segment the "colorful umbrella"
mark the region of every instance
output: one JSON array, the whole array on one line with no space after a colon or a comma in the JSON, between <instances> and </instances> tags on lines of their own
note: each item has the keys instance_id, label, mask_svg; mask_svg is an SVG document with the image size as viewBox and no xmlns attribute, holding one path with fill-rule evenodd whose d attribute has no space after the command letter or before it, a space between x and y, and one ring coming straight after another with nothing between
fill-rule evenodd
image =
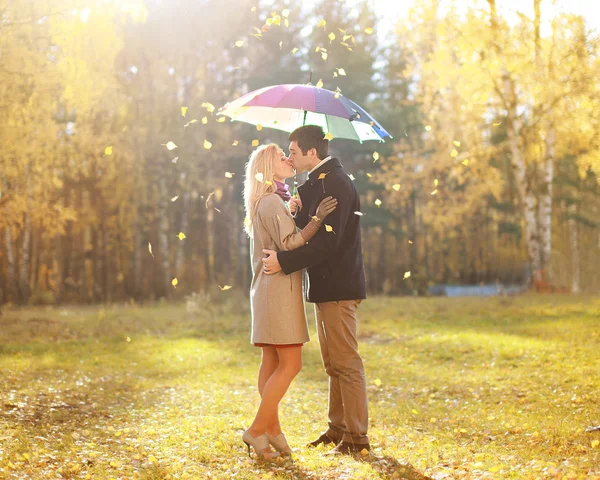
<instances>
[{"instance_id":1,"label":"colorful umbrella","mask_svg":"<svg viewBox=\"0 0 600 480\"><path fill-rule=\"evenodd\" d=\"M392 137L371 115L355 103L338 93L312 85L288 84L265 87L246 94L238 99L228 103L219 109L218 114L230 117L232 121L240 121L269 128L290 132L303 125L317 125L322 127L325 133L330 133L335 138L351 139L361 142L372 140L383 142L385 137Z\"/></svg>"}]
</instances>

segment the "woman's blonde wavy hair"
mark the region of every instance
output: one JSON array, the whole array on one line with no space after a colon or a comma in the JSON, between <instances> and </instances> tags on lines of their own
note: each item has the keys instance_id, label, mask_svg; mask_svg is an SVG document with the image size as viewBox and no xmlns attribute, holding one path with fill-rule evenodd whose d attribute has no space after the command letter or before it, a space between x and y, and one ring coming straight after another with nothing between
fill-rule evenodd
<instances>
[{"instance_id":1,"label":"woman's blonde wavy hair","mask_svg":"<svg viewBox=\"0 0 600 480\"><path fill-rule=\"evenodd\" d=\"M279 146L275 144L269 144L267 145L262 145L252 152L246 165L244 185L244 199L245 213L246 217L244 223L246 233L252 238L253 221L259 202L263 197L275 192L276 188L273 171L273 167L276 161L280 159ZM256 177L260 172L262 175L262 182Z\"/></svg>"}]
</instances>

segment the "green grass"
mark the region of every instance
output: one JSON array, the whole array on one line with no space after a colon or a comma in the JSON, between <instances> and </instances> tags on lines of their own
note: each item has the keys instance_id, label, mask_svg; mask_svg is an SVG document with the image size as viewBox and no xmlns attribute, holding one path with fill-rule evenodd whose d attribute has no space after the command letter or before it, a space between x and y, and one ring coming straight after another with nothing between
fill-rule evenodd
<instances>
[{"instance_id":1,"label":"green grass","mask_svg":"<svg viewBox=\"0 0 600 480\"><path fill-rule=\"evenodd\" d=\"M600 432L586 432L587 426L600 425L600 299L596 297L526 296L514 298L474 299L372 298L362 303L359 315L360 344L369 384L371 454L363 457L324 458L322 449L308 450L302 447L326 428L327 382L320 360L311 304L307 305L312 339L304 350L304 367L282 403L281 418L285 433L296 452L294 462L269 465L248 458L239 434L252 420L259 398L255 385L260 351L249 344L249 312L245 298L219 304L202 299L195 310L178 305L6 309L0 319L0 478L242 478L416 478L600 478Z\"/></svg>"}]
</instances>

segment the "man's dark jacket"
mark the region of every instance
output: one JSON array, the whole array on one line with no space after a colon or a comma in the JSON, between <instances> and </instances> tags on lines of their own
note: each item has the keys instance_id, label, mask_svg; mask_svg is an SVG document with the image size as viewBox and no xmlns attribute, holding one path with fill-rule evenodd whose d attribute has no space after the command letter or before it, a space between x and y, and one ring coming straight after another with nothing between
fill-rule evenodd
<instances>
[{"instance_id":1,"label":"man's dark jacket","mask_svg":"<svg viewBox=\"0 0 600 480\"><path fill-rule=\"evenodd\" d=\"M319 204L324 197L331 196L337 199L338 203L336 209L326 217L317 234L305 245L295 250L277 252L278 260L284 273L289 274L304 268L308 269L309 282L308 301L317 303L333 301L366 299L365 277L361 247L360 216L354 212L360 212L360 199L353 182L344 171L338 158L331 158L316 170L311 173L306 182L297 189L303 206L296 216L296 226L301 229L305 227L315 213ZM328 232L326 226L332 227L332 231Z\"/></svg>"}]
</instances>

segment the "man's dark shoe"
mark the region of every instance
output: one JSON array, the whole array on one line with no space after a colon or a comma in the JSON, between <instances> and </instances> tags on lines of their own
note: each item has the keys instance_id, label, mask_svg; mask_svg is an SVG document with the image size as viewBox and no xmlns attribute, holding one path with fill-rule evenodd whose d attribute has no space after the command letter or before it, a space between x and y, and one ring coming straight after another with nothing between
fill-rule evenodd
<instances>
[{"instance_id":1,"label":"man's dark shoe","mask_svg":"<svg viewBox=\"0 0 600 480\"><path fill-rule=\"evenodd\" d=\"M348 442L341 442L335 447L324 455L339 455L344 454L348 455L357 454L363 452L363 450L370 451L370 444L356 444Z\"/></svg>"},{"instance_id":2,"label":"man's dark shoe","mask_svg":"<svg viewBox=\"0 0 600 480\"><path fill-rule=\"evenodd\" d=\"M340 441L333 438L326 434L322 434L318 439L308 444L307 447L316 447L322 444L325 445L334 444L332 445L336 445L341 442Z\"/></svg>"}]
</instances>

